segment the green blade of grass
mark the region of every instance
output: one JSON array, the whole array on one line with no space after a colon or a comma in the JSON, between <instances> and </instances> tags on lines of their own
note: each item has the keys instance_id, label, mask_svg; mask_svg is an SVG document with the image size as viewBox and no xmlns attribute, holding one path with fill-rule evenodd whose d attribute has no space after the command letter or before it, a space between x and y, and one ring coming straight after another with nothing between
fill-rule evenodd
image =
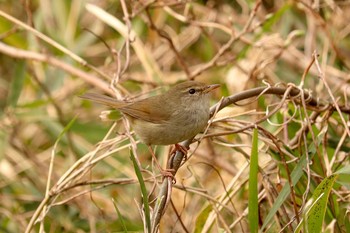
<instances>
[{"instance_id":1,"label":"green blade of grass","mask_svg":"<svg viewBox=\"0 0 350 233\"><path fill-rule=\"evenodd\" d=\"M133 154L131 150L131 155L130 157L133 163L135 172L139 182L142 195L143 202L144 208L145 220L146 222L147 232L150 233L151 229L150 210L148 198L148 194L146 188L145 183L144 181L139 167L134 154Z\"/></svg>"},{"instance_id":2,"label":"green blade of grass","mask_svg":"<svg viewBox=\"0 0 350 233\"><path fill-rule=\"evenodd\" d=\"M202 232L203 229L206 222L208 218L208 217L213 209L211 205L208 205L200 212L195 221L195 228L193 232L196 233L198 233Z\"/></svg>"},{"instance_id":3,"label":"green blade of grass","mask_svg":"<svg viewBox=\"0 0 350 233\"><path fill-rule=\"evenodd\" d=\"M51 155L51 159L49 168L49 172L47 181L46 194L48 197L51 185L51 180L53 169L54 162L56 153L55 151L56 151L58 144L66 133L69 131L75 122L77 118L77 116L75 116L63 129L59 134L54 144L53 149Z\"/></svg>"},{"instance_id":4,"label":"green blade of grass","mask_svg":"<svg viewBox=\"0 0 350 233\"><path fill-rule=\"evenodd\" d=\"M11 84L9 96L7 100L8 105L12 107L14 107L16 106L23 87L26 71L26 62L24 61L19 61L15 63L14 67L15 73L13 77L14 77Z\"/></svg>"},{"instance_id":5,"label":"green blade of grass","mask_svg":"<svg viewBox=\"0 0 350 233\"><path fill-rule=\"evenodd\" d=\"M271 222L274 216L278 210L284 203L290 193L290 185L286 183L282 189L279 194L274 203L267 216L264 220L263 226L261 227L261 231L263 231ZM303 174L303 170L306 165L307 160L306 159L306 155L303 155L294 169L291 174L292 185L295 186L298 181L299 181ZM314 156L316 153L316 147L314 143L312 143L309 147L308 152L309 160L312 160ZM318 136L319 139L323 139L322 138L326 132L325 131L321 131ZM322 141L323 140L318 140L318 146Z\"/></svg>"},{"instance_id":6,"label":"green blade of grass","mask_svg":"<svg viewBox=\"0 0 350 233\"><path fill-rule=\"evenodd\" d=\"M118 208L115 200L113 197L112 201L113 199L113 204L116 210L120 220L122 227L124 231L124 232L128 232L127 228L125 224L124 219L120 212L119 208Z\"/></svg>"},{"instance_id":7,"label":"green blade of grass","mask_svg":"<svg viewBox=\"0 0 350 233\"><path fill-rule=\"evenodd\" d=\"M285 184L275 201L267 216L264 221L261 231L263 231L266 226L269 225L275 214L287 198L290 193L290 188L289 184ZM306 159L305 155L301 157L301 158L295 169L292 171L291 176L293 187L297 183L303 174L303 168L305 167L306 163Z\"/></svg>"},{"instance_id":8,"label":"green blade of grass","mask_svg":"<svg viewBox=\"0 0 350 233\"><path fill-rule=\"evenodd\" d=\"M286 11L290 9L292 5L288 3L286 4L285 4L277 11L270 15L272 16L267 20L266 21L263 26L263 32L266 32L271 31L272 26L276 24L276 23L280 21L281 17L284 16Z\"/></svg>"},{"instance_id":9,"label":"green blade of grass","mask_svg":"<svg viewBox=\"0 0 350 233\"><path fill-rule=\"evenodd\" d=\"M248 213L248 216L250 232L255 233L259 232L258 231L258 178L258 132L256 128L254 128L253 133L253 138L251 154L250 161L249 187Z\"/></svg>"}]
</instances>

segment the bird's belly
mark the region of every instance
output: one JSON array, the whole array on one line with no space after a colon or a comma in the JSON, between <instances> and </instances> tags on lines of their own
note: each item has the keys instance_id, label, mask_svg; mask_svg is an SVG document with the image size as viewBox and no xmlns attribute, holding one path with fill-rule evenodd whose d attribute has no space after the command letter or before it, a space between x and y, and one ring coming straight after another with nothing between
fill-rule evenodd
<instances>
[{"instance_id":1,"label":"bird's belly","mask_svg":"<svg viewBox=\"0 0 350 233\"><path fill-rule=\"evenodd\" d=\"M181 120L176 124L172 124L162 123L158 124L137 120L134 123L133 127L135 132L144 143L148 145L166 145L175 144L180 142L191 138L202 131L207 124L207 118L200 121L195 119L192 121L186 121L191 123L184 124Z\"/></svg>"}]
</instances>

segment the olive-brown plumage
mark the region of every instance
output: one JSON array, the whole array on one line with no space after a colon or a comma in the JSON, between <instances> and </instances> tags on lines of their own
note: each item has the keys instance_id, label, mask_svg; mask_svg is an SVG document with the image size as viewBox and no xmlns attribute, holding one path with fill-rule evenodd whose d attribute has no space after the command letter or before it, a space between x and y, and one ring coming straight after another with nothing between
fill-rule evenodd
<instances>
[{"instance_id":1,"label":"olive-brown plumage","mask_svg":"<svg viewBox=\"0 0 350 233\"><path fill-rule=\"evenodd\" d=\"M208 122L210 105L209 100L209 92L218 87L218 84L208 85L195 81L188 81L177 84L166 92L166 93L130 103L117 100L107 96L89 93L81 97L116 108L124 114L130 121L135 132L146 145L164 145L175 144L193 137L204 129Z\"/></svg>"}]
</instances>

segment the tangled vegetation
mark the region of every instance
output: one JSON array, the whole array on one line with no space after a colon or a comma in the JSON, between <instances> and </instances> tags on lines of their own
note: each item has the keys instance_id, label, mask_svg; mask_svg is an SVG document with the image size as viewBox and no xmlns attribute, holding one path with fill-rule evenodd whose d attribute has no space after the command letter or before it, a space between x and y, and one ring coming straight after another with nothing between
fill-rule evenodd
<instances>
[{"instance_id":1,"label":"tangled vegetation","mask_svg":"<svg viewBox=\"0 0 350 233\"><path fill-rule=\"evenodd\" d=\"M228 1L154 0L130 1L90 1L86 0L36 1L4 1L0 10L0 168L0 232L9 232L259 232L350 232L350 159L349 83L350 52L350 1ZM158 146L154 149L162 165L175 170L176 184L169 178L162 178L147 149L134 134L128 122L117 112L77 97L87 91L108 94L122 100L139 99L162 92L166 88L178 82L192 79L211 84L217 83L222 86L212 94L211 117L207 129L201 134L182 143L190 148L187 158L178 150L174 156L169 156L170 147Z\"/></svg>"}]
</instances>

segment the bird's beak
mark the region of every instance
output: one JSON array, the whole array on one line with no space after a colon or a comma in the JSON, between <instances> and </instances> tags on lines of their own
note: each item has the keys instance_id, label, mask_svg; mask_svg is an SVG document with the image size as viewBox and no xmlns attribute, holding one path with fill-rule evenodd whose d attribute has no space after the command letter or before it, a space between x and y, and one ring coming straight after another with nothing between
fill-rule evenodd
<instances>
[{"instance_id":1,"label":"bird's beak","mask_svg":"<svg viewBox=\"0 0 350 233\"><path fill-rule=\"evenodd\" d=\"M206 86L205 91L204 89L203 93L208 93L213 90L221 86L218 84L214 84Z\"/></svg>"}]
</instances>

